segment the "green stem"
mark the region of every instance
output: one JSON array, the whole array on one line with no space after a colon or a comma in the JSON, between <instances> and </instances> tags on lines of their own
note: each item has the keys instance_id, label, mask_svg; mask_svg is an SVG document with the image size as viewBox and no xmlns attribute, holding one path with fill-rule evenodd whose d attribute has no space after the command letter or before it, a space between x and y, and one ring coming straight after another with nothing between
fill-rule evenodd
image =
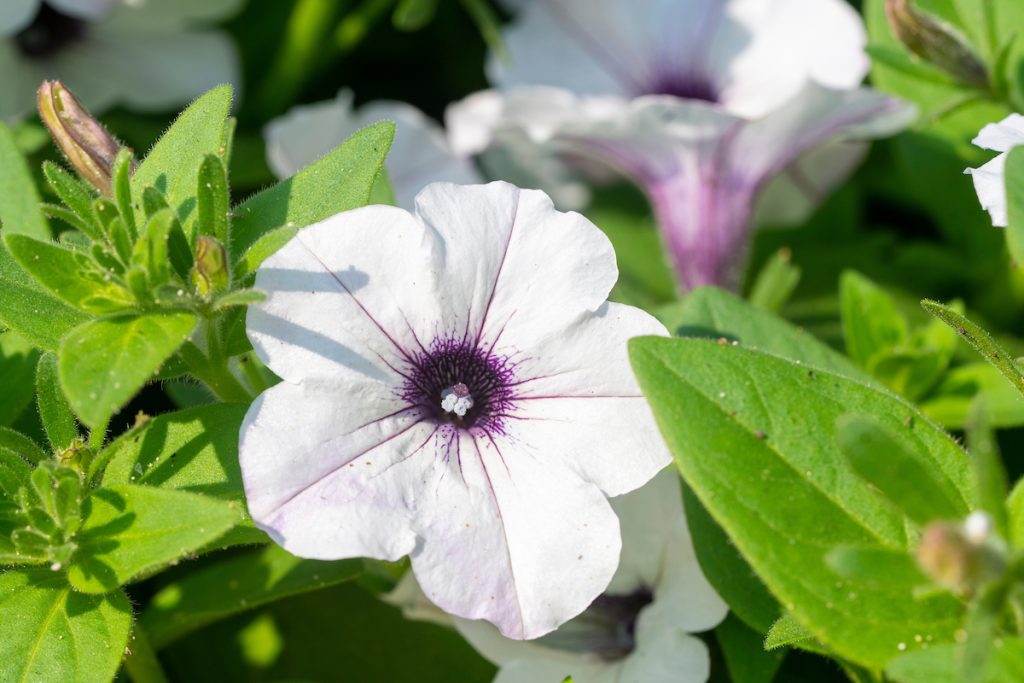
<instances>
[{"instance_id":1,"label":"green stem","mask_svg":"<svg viewBox=\"0 0 1024 683\"><path fill-rule=\"evenodd\" d=\"M105 439L109 420L105 423L97 426L91 429L88 442L89 447L94 453L98 453L102 449Z\"/></svg>"},{"instance_id":2,"label":"green stem","mask_svg":"<svg viewBox=\"0 0 1024 683\"><path fill-rule=\"evenodd\" d=\"M218 399L225 402L250 402L253 397L228 368L228 358L223 354L219 336L219 331L215 319L207 318L203 323L205 327L207 352L205 354L193 343L187 340L179 350L179 354L195 377L205 384Z\"/></svg>"},{"instance_id":3,"label":"green stem","mask_svg":"<svg viewBox=\"0 0 1024 683\"><path fill-rule=\"evenodd\" d=\"M267 382L261 373L254 353L250 352L241 357L239 363L243 370L251 388L257 394L261 393L268 388Z\"/></svg>"},{"instance_id":4,"label":"green stem","mask_svg":"<svg viewBox=\"0 0 1024 683\"><path fill-rule=\"evenodd\" d=\"M134 624L133 637L129 649L131 653L126 656L123 663L124 668L131 680L135 683L167 683L168 680L158 659L156 653L151 646L147 636L139 623Z\"/></svg>"}]
</instances>

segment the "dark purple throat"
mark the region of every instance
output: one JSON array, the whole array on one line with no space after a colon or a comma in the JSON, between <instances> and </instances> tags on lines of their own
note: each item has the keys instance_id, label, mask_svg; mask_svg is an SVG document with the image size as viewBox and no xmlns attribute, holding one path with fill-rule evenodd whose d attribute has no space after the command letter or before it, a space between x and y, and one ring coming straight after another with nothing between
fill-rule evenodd
<instances>
[{"instance_id":1,"label":"dark purple throat","mask_svg":"<svg viewBox=\"0 0 1024 683\"><path fill-rule=\"evenodd\" d=\"M719 103L719 94L717 89L711 81L699 74L666 72L656 75L647 86L645 94L652 95L667 95L681 98L715 103Z\"/></svg>"},{"instance_id":2,"label":"dark purple throat","mask_svg":"<svg viewBox=\"0 0 1024 683\"><path fill-rule=\"evenodd\" d=\"M515 364L507 358L480 347L472 339L458 338L437 338L430 346L410 356L402 373L405 378L400 396L408 405L420 407L430 419L468 429L478 428L490 434L503 433L503 424L512 407L515 383ZM442 404L449 394L453 395L447 410ZM472 406L465 409L467 397Z\"/></svg>"},{"instance_id":3,"label":"dark purple throat","mask_svg":"<svg viewBox=\"0 0 1024 683\"><path fill-rule=\"evenodd\" d=\"M15 45L23 56L35 59L45 59L55 55L68 46L83 39L87 31L87 22L60 12L44 2L33 21L26 27L14 36Z\"/></svg>"}]
</instances>

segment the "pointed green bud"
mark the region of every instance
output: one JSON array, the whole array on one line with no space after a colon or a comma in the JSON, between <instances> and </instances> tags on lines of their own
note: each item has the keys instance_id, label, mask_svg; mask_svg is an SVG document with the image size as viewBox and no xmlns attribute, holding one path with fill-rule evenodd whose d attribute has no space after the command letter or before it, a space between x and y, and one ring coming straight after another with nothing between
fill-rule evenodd
<instances>
[{"instance_id":1,"label":"pointed green bud","mask_svg":"<svg viewBox=\"0 0 1024 683\"><path fill-rule=\"evenodd\" d=\"M197 291L203 298L208 300L214 295L228 288L230 281L226 251L222 243L215 238L208 236L200 236L197 241L195 257L195 265L192 272L193 283Z\"/></svg>"},{"instance_id":2,"label":"pointed green bud","mask_svg":"<svg viewBox=\"0 0 1024 683\"><path fill-rule=\"evenodd\" d=\"M54 140L71 164L83 178L108 197L112 195L112 172L117 155L122 147L97 120L91 117L74 95L58 81L44 81L38 92L38 106L40 117L49 130Z\"/></svg>"},{"instance_id":3,"label":"pointed green bud","mask_svg":"<svg viewBox=\"0 0 1024 683\"><path fill-rule=\"evenodd\" d=\"M911 0L886 0L885 9L889 24L898 40L906 46L913 54L950 75L962 83L978 88L987 89L991 86L987 68L967 41L954 27L929 14L917 10L911 4Z\"/></svg>"}]
</instances>

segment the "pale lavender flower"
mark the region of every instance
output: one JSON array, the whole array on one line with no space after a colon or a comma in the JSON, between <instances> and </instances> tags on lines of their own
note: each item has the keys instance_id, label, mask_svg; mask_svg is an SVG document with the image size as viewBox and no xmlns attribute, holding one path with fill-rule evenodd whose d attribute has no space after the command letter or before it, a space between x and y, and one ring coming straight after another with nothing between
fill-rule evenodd
<instances>
[{"instance_id":1,"label":"pale lavender flower","mask_svg":"<svg viewBox=\"0 0 1024 683\"><path fill-rule=\"evenodd\" d=\"M375 101L356 109L352 106L353 94L349 91L341 91L335 99L296 107L283 116L268 123L264 131L269 165L278 178L287 178L333 149L362 128L382 120L390 120L396 124L395 138L385 163L398 206L412 210L417 193L432 182L451 182L459 184L474 184L483 180L470 159L456 156L451 150L442 128L418 109L406 103L393 101Z\"/></svg>"},{"instance_id":2,"label":"pale lavender flower","mask_svg":"<svg viewBox=\"0 0 1024 683\"><path fill-rule=\"evenodd\" d=\"M36 91L43 80L59 79L73 90L86 107L95 112L119 103L141 111L162 110L184 103L218 84L239 81L237 57L233 44L225 34L197 27L227 17L239 7L242 0L1 0L0 5L0 72L4 79L0 94L0 121L16 119L33 111Z\"/></svg>"},{"instance_id":3,"label":"pale lavender flower","mask_svg":"<svg viewBox=\"0 0 1024 683\"><path fill-rule=\"evenodd\" d=\"M978 169L967 169L965 173L972 175L975 189L982 207L989 212L994 226L1006 227L1008 223L1007 195L1005 181L1005 166L1008 153L1012 148L1024 145L1024 115L1012 114L1000 122L986 125L972 143L982 148L1001 153Z\"/></svg>"},{"instance_id":4,"label":"pale lavender flower","mask_svg":"<svg viewBox=\"0 0 1024 683\"><path fill-rule=\"evenodd\" d=\"M705 284L736 285L740 275L757 200L766 187L786 183L782 208L787 219L801 216L860 160L864 146L848 142L897 131L913 118L913 111L892 99L858 86L867 71L864 30L857 13L841 0L532 0L504 35L511 55L508 65L492 59L489 72L498 89L474 95L450 109L447 121L457 153L479 152L527 138L578 160L598 161L633 179L647 192L662 228L666 246L684 289Z\"/></svg>"},{"instance_id":5,"label":"pale lavender flower","mask_svg":"<svg viewBox=\"0 0 1024 683\"><path fill-rule=\"evenodd\" d=\"M556 211L546 195L501 183L473 186L430 184L417 198L415 215L394 207L372 206L347 212L305 229L260 267L255 285L269 297L249 310L246 329L257 353L284 381L256 399L240 432L240 457L249 509L256 523L288 550L303 557L330 559L361 556L393 560L409 554L415 575L432 601L453 615L491 621L511 638L535 638L580 613L608 584L616 568L620 546L618 521L606 498L631 491L652 478L670 459L627 361L626 340L636 335L665 335L665 328L644 312L605 301L617 275L613 250L604 235L581 215Z\"/></svg>"}]
</instances>

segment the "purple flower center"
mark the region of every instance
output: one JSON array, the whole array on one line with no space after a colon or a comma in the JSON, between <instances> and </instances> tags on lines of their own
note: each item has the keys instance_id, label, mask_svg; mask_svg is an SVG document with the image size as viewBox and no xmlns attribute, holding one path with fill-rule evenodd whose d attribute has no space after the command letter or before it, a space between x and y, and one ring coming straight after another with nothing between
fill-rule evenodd
<instances>
[{"instance_id":1,"label":"purple flower center","mask_svg":"<svg viewBox=\"0 0 1024 683\"><path fill-rule=\"evenodd\" d=\"M494 354L491 349L481 348L472 339L460 338L437 338L430 347L410 356L407 361L408 369L402 373L405 378L400 397L411 406L418 406L437 422L448 422L467 429L478 428L489 433L503 433L503 420L509 414L514 396L515 365L507 358Z\"/></svg>"},{"instance_id":2,"label":"purple flower center","mask_svg":"<svg viewBox=\"0 0 1024 683\"><path fill-rule=\"evenodd\" d=\"M69 45L82 39L86 34L87 22L59 11L44 2L32 22L14 36L14 42L20 53L26 57L38 59L44 59L53 56Z\"/></svg>"},{"instance_id":3,"label":"purple flower center","mask_svg":"<svg viewBox=\"0 0 1024 683\"><path fill-rule=\"evenodd\" d=\"M629 655L636 647L636 623L641 611L653 602L653 594L648 588L641 588L632 593L620 595L603 594L596 598L584 612L554 632L539 638L538 642L553 648L575 652L587 652L592 653L607 661L619 660Z\"/></svg>"},{"instance_id":4,"label":"purple flower center","mask_svg":"<svg viewBox=\"0 0 1024 683\"><path fill-rule=\"evenodd\" d=\"M717 89L711 81L700 74L690 73L664 72L656 75L647 86L647 91L642 94L657 95L666 95L718 104L719 94Z\"/></svg>"}]
</instances>

